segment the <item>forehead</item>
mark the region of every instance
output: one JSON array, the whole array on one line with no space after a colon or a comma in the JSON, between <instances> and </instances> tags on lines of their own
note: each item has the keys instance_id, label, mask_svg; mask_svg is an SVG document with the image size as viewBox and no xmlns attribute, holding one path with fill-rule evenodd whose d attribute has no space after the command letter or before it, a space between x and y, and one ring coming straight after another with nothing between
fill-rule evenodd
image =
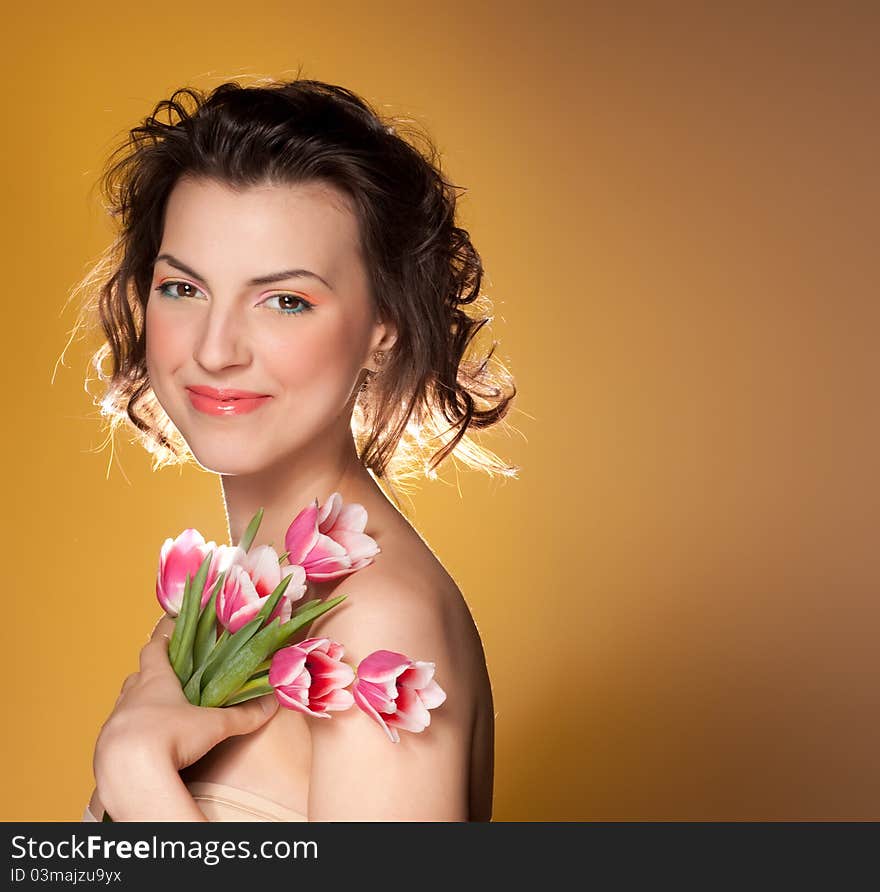
<instances>
[{"instance_id":1,"label":"forehead","mask_svg":"<svg viewBox=\"0 0 880 892\"><path fill-rule=\"evenodd\" d=\"M241 271L241 278L248 278L264 270L289 267L293 263L314 270L332 281L349 265L360 262L360 242L357 218L350 198L332 185L316 181L299 184L267 184L238 188L214 180L183 177L175 184L166 206L161 249L187 259L196 269L234 275Z\"/></svg>"}]
</instances>

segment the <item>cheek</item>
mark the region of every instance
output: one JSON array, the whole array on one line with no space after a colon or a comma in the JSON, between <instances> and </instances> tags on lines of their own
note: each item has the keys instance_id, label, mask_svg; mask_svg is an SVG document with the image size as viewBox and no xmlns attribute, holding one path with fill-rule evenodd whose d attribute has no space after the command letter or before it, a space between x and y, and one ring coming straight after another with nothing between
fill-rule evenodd
<instances>
[{"instance_id":1,"label":"cheek","mask_svg":"<svg viewBox=\"0 0 880 892\"><path fill-rule=\"evenodd\" d=\"M331 326L313 326L296 337L278 338L266 343L260 353L265 364L272 369L273 375L278 381L292 386L305 385L312 387L323 383L329 389L347 389L357 377L360 366L360 342L356 334L356 326L341 321Z\"/></svg>"},{"instance_id":2,"label":"cheek","mask_svg":"<svg viewBox=\"0 0 880 892\"><path fill-rule=\"evenodd\" d=\"M146 364L151 381L161 381L163 375L173 372L185 356L187 336L182 326L167 314L157 311L154 302L149 300L145 314Z\"/></svg>"}]
</instances>

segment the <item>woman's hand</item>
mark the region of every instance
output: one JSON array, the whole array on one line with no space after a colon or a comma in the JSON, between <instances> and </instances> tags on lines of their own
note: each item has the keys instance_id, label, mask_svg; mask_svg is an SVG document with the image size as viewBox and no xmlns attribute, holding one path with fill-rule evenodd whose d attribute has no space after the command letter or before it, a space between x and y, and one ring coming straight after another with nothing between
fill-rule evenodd
<instances>
[{"instance_id":1,"label":"woman's hand","mask_svg":"<svg viewBox=\"0 0 880 892\"><path fill-rule=\"evenodd\" d=\"M175 620L166 616L158 623L149 640L140 653L140 670L126 677L112 712L102 727L96 746L94 761L95 775L100 788L102 779L110 779L129 769L135 762L147 760L178 771L195 762L221 741L231 736L253 732L264 724L276 711L278 704L274 695L268 695L233 706L216 708L196 706L188 702L168 657L168 647Z\"/></svg>"}]
</instances>

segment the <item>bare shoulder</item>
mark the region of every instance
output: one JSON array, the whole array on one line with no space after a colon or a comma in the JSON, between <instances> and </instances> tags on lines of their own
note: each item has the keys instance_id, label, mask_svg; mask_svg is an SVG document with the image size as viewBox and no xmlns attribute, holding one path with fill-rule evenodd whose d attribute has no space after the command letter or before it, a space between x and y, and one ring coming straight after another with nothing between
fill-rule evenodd
<instances>
[{"instance_id":1,"label":"bare shoulder","mask_svg":"<svg viewBox=\"0 0 880 892\"><path fill-rule=\"evenodd\" d=\"M312 624L309 634L315 637L330 637L345 646L345 659L355 665L370 653L379 649L400 652L411 658L435 663L435 677L449 695L447 712L456 712L456 722L469 728L478 701L486 683L486 667L482 644L469 608L461 590L424 543L419 542L385 548L373 564L341 580L333 587L332 596L345 595L345 600Z\"/></svg>"},{"instance_id":2,"label":"bare shoulder","mask_svg":"<svg viewBox=\"0 0 880 892\"><path fill-rule=\"evenodd\" d=\"M480 789L476 806L474 776L491 774L483 731L486 715L491 713L491 694L480 637L463 594L427 546L417 537L379 540L382 551L373 564L341 580L320 595L346 595L345 600L311 625L309 636L330 638L344 647L344 660L354 666L376 650L395 651L413 660L434 663L433 679L447 695L443 703L430 710L430 725L419 733L402 732L395 746L368 715L356 708L335 714L332 721L311 721L312 761L309 801L309 820L466 820L485 812L485 793Z\"/></svg>"}]
</instances>

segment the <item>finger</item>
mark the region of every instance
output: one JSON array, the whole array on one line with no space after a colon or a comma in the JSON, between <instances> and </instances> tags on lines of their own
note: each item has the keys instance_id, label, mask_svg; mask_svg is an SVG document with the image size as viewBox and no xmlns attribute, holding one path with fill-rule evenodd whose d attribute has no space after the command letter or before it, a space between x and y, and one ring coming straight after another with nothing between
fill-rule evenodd
<instances>
[{"instance_id":1,"label":"finger","mask_svg":"<svg viewBox=\"0 0 880 892\"><path fill-rule=\"evenodd\" d=\"M274 715L278 707L278 701L274 693L228 707L216 707L225 737L249 733L260 727Z\"/></svg>"},{"instance_id":2,"label":"finger","mask_svg":"<svg viewBox=\"0 0 880 892\"><path fill-rule=\"evenodd\" d=\"M115 710L123 699L128 689L132 687L136 682L138 677L138 673L132 673L125 679L121 687L120 692L114 704L114 708Z\"/></svg>"},{"instance_id":3,"label":"finger","mask_svg":"<svg viewBox=\"0 0 880 892\"><path fill-rule=\"evenodd\" d=\"M156 638L157 637L164 633L170 636L173 632L176 620L164 613L151 632L150 639Z\"/></svg>"},{"instance_id":4,"label":"finger","mask_svg":"<svg viewBox=\"0 0 880 892\"><path fill-rule=\"evenodd\" d=\"M170 660L168 654L170 635L164 632L155 634L140 651L139 661L141 673L163 671L170 666Z\"/></svg>"},{"instance_id":5,"label":"finger","mask_svg":"<svg viewBox=\"0 0 880 892\"><path fill-rule=\"evenodd\" d=\"M138 676L138 673L132 673L126 677L121 687L120 692L120 696L126 692L137 680Z\"/></svg>"}]
</instances>

